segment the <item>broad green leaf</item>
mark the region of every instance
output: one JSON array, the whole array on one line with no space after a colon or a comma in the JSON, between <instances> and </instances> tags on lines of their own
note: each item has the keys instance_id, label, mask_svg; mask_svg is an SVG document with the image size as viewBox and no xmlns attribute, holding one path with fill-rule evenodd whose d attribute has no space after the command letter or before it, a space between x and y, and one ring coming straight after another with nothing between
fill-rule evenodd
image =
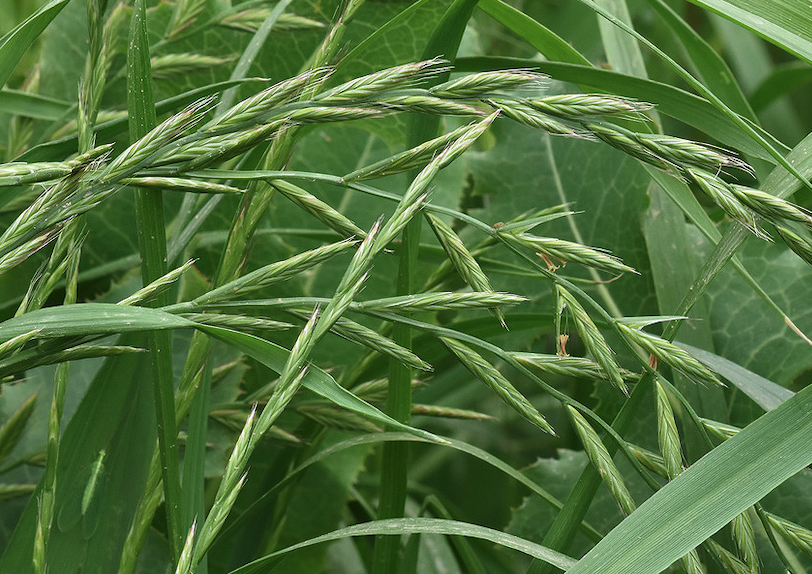
<instances>
[{"instance_id":1,"label":"broad green leaf","mask_svg":"<svg viewBox=\"0 0 812 574\"><path fill-rule=\"evenodd\" d=\"M726 358L783 386L793 386L804 379L804 375L812 366L812 348L787 327L787 326L762 299L731 270L724 269L714 280L708 291L707 299L715 332L715 352ZM737 251L737 256L750 272L750 276L775 301L780 303L784 311L804 333L812 332L812 311L810 307L807 286L812 279L812 269L782 244L772 244L750 239ZM697 250L701 255L707 253L707 248Z\"/></svg>"},{"instance_id":2,"label":"broad green leaf","mask_svg":"<svg viewBox=\"0 0 812 574\"><path fill-rule=\"evenodd\" d=\"M23 22L0 39L0 87L3 87L17 64L24 54L60 11L68 4L69 0L52 0Z\"/></svg>"},{"instance_id":3,"label":"broad green leaf","mask_svg":"<svg viewBox=\"0 0 812 574\"><path fill-rule=\"evenodd\" d=\"M812 441L812 420L807 416L812 404L812 388L808 387L765 415L713 450L656 493L612 531L570 570L567 574L657 574L723 527L733 518L765 496L776 487L812 462L812 451L799 447Z\"/></svg>"},{"instance_id":4,"label":"broad green leaf","mask_svg":"<svg viewBox=\"0 0 812 574\"><path fill-rule=\"evenodd\" d=\"M715 372L721 375L731 383L741 390L765 410L771 410L792 397L795 393L725 358L710 352L682 343L676 343L698 359Z\"/></svg>"},{"instance_id":5,"label":"broad green leaf","mask_svg":"<svg viewBox=\"0 0 812 574\"><path fill-rule=\"evenodd\" d=\"M583 452L566 449L559 449L554 458L540 458L521 472L528 478L545 486L562 499L566 498L582 471L591 463ZM507 532L534 542L543 543L543 539L556 515L555 509L535 497L525 497L520 507L513 510ZM585 519L602 533L608 532L623 520L623 515L607 489L603 486L598 489ZM582 528L567 553L576 556L582 556L594 545L596 541L587 539ZM639 478L632 475L627 478L627 485L636 499L645 499L651 492Z\"/></svg>"},{"instance_id":6,"label":"broad green leaf","mask_svg":"<svg viewBox=\"0 0 812 574\"><path fill-rule=\"evenodd\" d=\"M96 374L91 385L61 437L56 498L56 519L50 535L48 561L54 574L72 574L81 567L89 574L104 574L117 570L121 550L135 506L141 496L152 451L156 439L153 401L149 387L142 384L142 371L149 367L144 355L135 354L107 359ZM30 500L0 561L0 572L31 573L34 533L37 517L37 493ZM94 521L88 523L76 522L64 530L58 528L59 516L65 505L76 501L77 489L79 493L79 508L88 483L89 473L101 450L105 451L105 488L92 493L88 508ZM143 344L143 337L126 336L121 344ZM96 506L100 510L93 516Z\"/></svg>"},{"instance_id":7,"label":"broad green leaf","mask_svg":"<svg viewBox=\"0 0 812 574\"><path fill-rule=\"evenodd\" d=\"M550 550L542 546L499 531L473 524L451 520L428 518L401 518L374 521L350 526L306 541L275 552L235 570L229 574L253 574L267 571L267 567L276 563L279 557L289 552L313 545L349 537L376 535L392 535L414 533L451 535L482 539L523 553L555 565L563 570L568 568L575 562L570 558Z\"/></svg>"},{"instance_id":8,"label":"broad green leaf","mask_svg":"<svg viewBox=\"0 0 812 574\"><path fill-rule=\"evenodd\" d=\"M812 13L806 0L689 0L689 1L712 11L754 32L765 39L812 64Z\"/></svg>"}]
</instances>

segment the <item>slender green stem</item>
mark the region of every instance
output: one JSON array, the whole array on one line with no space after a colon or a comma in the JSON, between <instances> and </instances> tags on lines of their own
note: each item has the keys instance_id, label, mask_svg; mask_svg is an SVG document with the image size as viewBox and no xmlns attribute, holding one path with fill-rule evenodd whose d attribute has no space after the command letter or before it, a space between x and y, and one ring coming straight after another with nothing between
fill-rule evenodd
<instances>
[{"instance_id":1,"label":"slender green stem","mask_svg":"<svg viewBox=\"0 0 812 574\"><path fill-rule=\"evenodd\" d=\"M406 498L409 457L409 446L407 442L390 442L383 445L378 519L402 517ZM411 368L399 361L393 359L390 363L386 413L400 422L409 423L410 419L412 401ZM400 249L400 259L397 286L397 295L407 295L413 292L422 218L416 217L406 227ZM380 536L376 541L375 551L373 559L373 572L385 573L397 571L400 539L394 536ZM393 330L393 342L411 351L412 343L412 333L408 325L398 323Z\"/></svg>"},{"instance_id":2,"label":"slender green stem","mask_svg":"<svg viewBox=\"0 0 812 574\"><path fill-rule=\"evenodd\" d=\"M152 358L152 371L157 419L160 455L168 530L169 543L174 565L178 560L185 536L181 530L180 507L181 497L177 445L177 428L175 419L174 386L171 351L171 334L167 331L158 331L148 334L148 344ZM130 140L134 142L148 133L157 123L152 88L146 26L145 0L135 0L128 50L128 103ZM135 213L143 281L145 285L164 275L166 271L166 241L162 194L160 190L139 189L136 193L136 204ZM165 294L158 297L151 303L155 306L162 306L169 303Z\"/></svg>"}]
</instances>

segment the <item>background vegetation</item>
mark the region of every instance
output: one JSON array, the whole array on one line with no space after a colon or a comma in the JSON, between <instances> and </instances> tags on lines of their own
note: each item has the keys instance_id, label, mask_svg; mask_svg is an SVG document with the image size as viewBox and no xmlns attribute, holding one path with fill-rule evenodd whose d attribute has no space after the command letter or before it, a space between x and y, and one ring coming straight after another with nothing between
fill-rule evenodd
<instances>
[{"instance_id":1,"label":"background vegetation","mask_svg":"<svg viewBox=\"0 0 812 574\"><path fill-rule=\"evenodd\" d=\"M577 2L476 0L172 0L11 2L0 25L0 220L0 478L0 572L137 572L606 573L812 571L812 445L810 244L812 15L803 0L581 0Z\"/></svg>"}]
</instances>

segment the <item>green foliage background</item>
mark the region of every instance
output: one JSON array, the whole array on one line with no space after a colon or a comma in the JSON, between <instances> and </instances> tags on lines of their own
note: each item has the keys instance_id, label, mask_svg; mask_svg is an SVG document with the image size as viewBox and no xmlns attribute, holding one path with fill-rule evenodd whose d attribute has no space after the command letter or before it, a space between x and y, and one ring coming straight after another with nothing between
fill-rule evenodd
<instances>
[{"instance_id":1,"label":"green foliage background","mask_svg":"<svg viewBox=\"0 0 812 574\"><path fill-rule=\"evenodd\" d=\"M557 137L500 118L476 144L435 179L430 202L461 211L491 225L561 203L580 213L545 224L541 234L607 249L640 272L602 285L588 269L571 263L557 272L575 280L613 316L672 315L714 248L694 216L723 234L736 224L703 195L696 200L681 183L600 142ZM802 2L792 0L636 1L595 1L614 14L630 10L632 26L700 78L719 98L746 117L731 87L709 73L729 74L756 113L752 116L783 152L797 147L798 167L809 178L807 137L812 120L809 97L812 27ZM467 24L455 66L466 72L537 65L551 76L545 94L606 91L660 104L651 115L662 132L747 152L756 174L744 183L758 188L777 163L724 113L677 90L691 90L671 67L601 20L587 2L511 1L518 11L555 32L591 63L581 67L538 49L538 30L497 22L486 13L494 1L482 2ZM74 494L84 488L88 469L103 448L108 454L99 514L95 527L56 526L49 541L50 572L115 572L131 517L142 495L155 438L155 413L143 354L72 363L63 419L67 424L57 474ZM715 276L676 339L716 354L765 379L728 380L727 389L703 387L660 365L700 416L744 428L766 411L747 396L748 384L778 385L799 393L807 387L812 369L812 350L730 264ZM478 411L499 419L488 421L415 416L412 425L471 444L498 457L563 501L588 461L561 405L524 376L499 362L499 368L550 422L560 437L546 436L499 400L430 335L416 334L412 350L435 367L415 391L414 402ZM322 460L299 475L274 500L210 550L208 572L228 572L270 552L376 516L380 447L370 442ZM0 103L0 142L6 142L6 161L63 161L77 145L47 145L74 116L87 50L86 4L71 0L10 75ZM541 545L556 511L507 474L472 457L434 445L411 445L407 515L449 518L492 528ZM27 487L0 503L0 571L27 572L36 521L36 497L28 495L40 479L55 367L41 366L18 373L2 387L0 421L9 421L26 399L38 392L38 402L0 464L2 484ZM556 353L551 282L506 251L492 250L480 260L496 290L524 295L529 301L507 311L508 333L485 310L421 313L416 318L475 335L512 352ZM331 84L423 57L428 39L453 1L366 1L346 28ZM79 278L79 302L114 303L141 288L132 194L125 189L89 212ZM148 2L147 18L152 57L185 52L228 58L228 63L153 81L156 102L227 80L252 34L203 24L239 2L207 0L183 39L168 42L164 36L176 3ZM342 175L407 148L409 119L400 116L305 128L297 142L287 169ZM262 442L250 461L250 477L232 513L237 517L306 458L359 433L321 425L290 407L277 424L300 441L278 435ZM812 333L811 269L781 242L769 243L751 237L736 254L765 295L805 333ZM301 71L342 8L336 0L293 0L287 11L325 24L323 28L273 31L248 71L252 80L237 88L238 100ZM411 537L401 561L403 572L525 572L528 558L490 543L434 534ZM337 239L316 220L277 193L257 229L246 267L250 270ZM208 292L240 199L224 196L174 266L191 256L197 261L172 294L180 302ZM211 391L210 410L247 414L250 394L277 377L262 362L218 341L212 348L210 367L232 366ZM372 537L310 547L288 556L271 572L370 572ZM312 361L347 386L388 376L388 360L331 335L316 348ZM812 530L811 472L804 468L762 501L765 509ZM350 259L345 255L262 292L263 297L331 297ZM366 229L393 204L328 184L297 182ZM610 422L626 399L605 382L551 375L544 379ZM206 503L210 505L237 431L211 415L204 464ZM10 319L48 253L46 249L0 277L0 314ZM138 561L138 572L163 572L171 563L164 516L159 510ZM100 108L126 112L126 26L120 36ZM379 257L360 299L393 297L398 261L392 254ZM648 396L625 439L657 452L655 399ZM604 536L624 518L603 486L585 519ZM39 187L0 188L0 227L6 228L39 191ZM424 224L416 276L420 286L446 256ZM689 464L699 459L706 450L684 411L677 412ZM756 528L762 572L778 572L784 568L763 529ZM620 467L638 504L654 493L624 460ZM178 378L189 348L190 332L173 332L173 365ZM113 158L128 146L125 122L99 136L99 143L114 143ZM30 2L13 2L0 34L36 10ZM375 180L376 187L401 195L410 183L410 173ZM617 336L606 332L622 366L641 371ZM168 227L184 208L180 194L164 193ZM657 14L666 4L698 34L692 37ZM484 239L479 231L459 221L454 228L469 247ZM578 559L595 545L583 535L564 553ZM274 343L290 349L300 329L270 335ZM572 323L568 353L583 357L585 348ZM789 549L797 573L812 571L809 557ZM740 22L768 40L712 13L728 13L737 6ZM810 190L801 188L791 200L807 208L812 205ZM812 461L807 443L797 445L799 469ZM708 573L730 571L702 551ZM447 116L440 121L444 133L463 124L464 120ZM39 95L11 105L9 90ZM644 541L629 554L656 552L656 543ZM321 400L303 389L295 407ZM356 318L371 327L390 333L378 319ZM729 528L715 538L732 552ZM465 285L454 275L442 290L462 289ZM678 189L669 196L661 190L662 177ZM140 335L125 335L133 346L144 345ZM63 291L57 291L48 305L59 306ZM35 86L24 84L36 72Z\"/></svg>"}]
</instances>

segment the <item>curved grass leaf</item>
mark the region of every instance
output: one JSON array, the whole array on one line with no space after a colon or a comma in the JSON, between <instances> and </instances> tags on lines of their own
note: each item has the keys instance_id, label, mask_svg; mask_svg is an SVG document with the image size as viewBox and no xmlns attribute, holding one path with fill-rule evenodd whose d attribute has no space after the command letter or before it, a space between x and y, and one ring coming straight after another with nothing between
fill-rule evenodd
<instances>
[{"instance_id":1,"label":"curved grass leaf","mask_svg":"<svg viewBox=\"0 0 812 574\"><path fill-rule=\"evenodd\" d=\"M39 338L78 337L141 331L192 328L196 328L230 345L255 359L278 373L284 366L290 352L280 346L252 335L217 327L198 324L183 318L155 309L99 303L87 303L40 309L0 323L0 343L32 330L32 325L37 325ZM430 433L399 423L343 388L328 374L312 365L310 371L303 381L305 387L340 406L380 423L434 442L444 443L444 440Z\"/></svg>"},{"instance_id":2,"label":"curved grass leaf","mask_svg":"<svg viewBox=\"0 0 812 574\"><path fill-rule=\"evenodd\" d=\"M380 520L354 525L311 539L275 552L235 570L229 574L253 574L261 572L268 572L270 567L286 554L312 545L351 537L377 535L397 535L413 533L451 535L485 540L517 551L552 564L563 570L568 568L574 564L574 559L551 550L543 546L512 535L478 525L458 521L432 518L400 518L394 519Z\"/></svg>"},{"instance_id":3,"label":"curved grass leaf","mask_svg":"<svg viewBox=\"0 0 812 574\"><path fill-rule=\"evenodd\" d=\"M0 341L5 341L37 328L39 338L74 337L114 334L129 332L195 327L195 323L183 318L155 309L100 303L75 304L74 305L44 308L27 313L0 323Z\"/></svg>"},{"instance_id":4,"label":"curved grass leaf","mask_svg":"<svg viewBox=\"0 0 812 574\"><path fill-rule=\"evenodd\" d=\"M716 532L783 482L812 462L812 451L798 445L808 445L812 439L812 419L808 414L812 408L812 387L808 387L768 413L710 452L649 499L609 534L570 570L567 574L657 574Z\"/></svg>"},{"instance_id":5,"label":"curved grass leaf","mask_svg":"<svg viewBox=\"0 0 812 574\"><path fill-rule=\"evenodd\" d=\"M500 0L480 0L477 7L525 40L548 59L587 66L591 66L589 60L559 36L529 16Z\"/></svg>"},{"instance_id":6,"label":"curved grass leaf","mask_svg":"<svg viewBox=\"0 0 812 574\"><path fill-rule=\"evenodd\" d=\"M360 445L375 444L380 442L401 441L422 442L426 441L412 434L388 432L356 436L326 448L304 461L258 499L221 533L220 537L225 538L229 532L236 530L243 521L249 519L253 514L262 510L267 500L276 495L276 491L297 477L302 472L313 465L330 456ZM444 446L470 455L497 469L527 488L551 506L560 509L563 504L526 474L517 470L502 460L488 452L464 441L449 438ZM585 521L581 525L581 531L596 544L603 535Z\"/></svg>"},{"instance_id":7,"label":"curved grass leaf","mask_svg":"<svg viewBox=\"0 0 812 574\"><path fill-rule=\"evenodd\" d=\"M662 0L647 0L648 4L655 10L679 40L689 57L694 67L705 84L734 111L752 121L756 121L755 115L743 93L735 77L725 61L710 45L704 38L687 23L668 5Z\"/></svg>"},{"instance_id":8,"label":"curved grass leaf","mask_svg":"<svg viewBox=\"0 0 812 574\"><path fill-rule=\"evenodd\" d=\"M676 345L687 351L711 369L722 376L738 388L765 410L771 410L777 407L785 401L793 397L795 393L725 358L710 352L677 341Z\"/></svg>"},{"instance_id":9,"label":"curved grass leaf","mask_svg":"<svg viewBox=\"0 0 812 574\"><path fill-rule=\"evenodd\" d=\"M3 87L19 61L25 53L53 19L67 4L71 0L53 0L0 39L0 87Z\"/></svg>"},{"instance_id":10,"label":"curved grass leaf","mask_svg":"<svg viewBox=\"0 0 812 574\"><path fill-rule=\"evenodd\" d=\"M433 434L396 421L365 401L357 397L339 384L327 373L312 364L303 381L303 386L342 407L382 424L406 432L433 442L445 443L445 440ZM288 358L289 351L280 346L255 336L218 327L202 325L196 325L201 331L222 341L253 358L277 373L281 372Z\"/></svg>"},{"instance_id":11,"label":"curved grass leaf","mask_svg":"<svg viewBox=\"0 0 812 574\"><path fill-rule=\"evenodd\" d=\"M8 113L24 117L49 120L56 120L60 118L69 110L71 106L68 102L32 93L16 90L3 89L0 93L0 109Z\"/></svg>"},{"instance_id":12,"label":"curved grass leaf","mask_svg":"<svg viewBox=\"0 0 812 574\"><path fill-rule=\"evenodd\" d=\"M768 41L807 61L812 63L812 11L807 0L688 0L694 4L704 7L737 24L754 32Z\"/></svg>"}]
</instances>

